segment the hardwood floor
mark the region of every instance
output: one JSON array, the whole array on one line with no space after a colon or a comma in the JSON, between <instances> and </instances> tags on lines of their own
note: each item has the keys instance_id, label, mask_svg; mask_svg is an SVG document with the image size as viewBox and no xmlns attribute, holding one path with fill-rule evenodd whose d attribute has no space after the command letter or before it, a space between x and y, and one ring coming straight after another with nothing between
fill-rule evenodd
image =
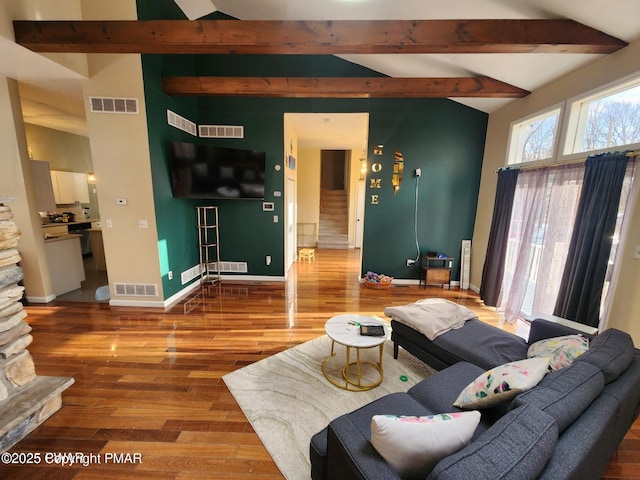
<instances>
[{"instance_id":1,"label":"hardwood floor","mask_svg":"<svg viewBox=\"0 0 640 480\"><path fill-rule=\"evenodd\" d=\"M405 304L427 296L447 297L472 309L484 320L497 325L497 315L472 292L434 287L396 286L386 290L368 290L358 283L359 251L318 250L315 262L296 264L286 282L223 283L220 289L211 287L199 290L169 310L113 307L103 304L60 302L43 306L28 306L28 321L33 327L34 343L29 347L39 375L73 376L76 383L63 394L63 408L10 451L41 453L40 465L0 466L0 478L7 479L218 479L281 479L281 475L221 379L224 374L323 334L325 321L334 314L353 312L383 316L385 306ZM607 479L640 478L640 424L636 421L603 477ZM84 459L89 465L60 466L46 462L45 453L73 453L76 460ZM105 462L105 453L130 454L134 463Z\"/></svg>"}]
</instances>

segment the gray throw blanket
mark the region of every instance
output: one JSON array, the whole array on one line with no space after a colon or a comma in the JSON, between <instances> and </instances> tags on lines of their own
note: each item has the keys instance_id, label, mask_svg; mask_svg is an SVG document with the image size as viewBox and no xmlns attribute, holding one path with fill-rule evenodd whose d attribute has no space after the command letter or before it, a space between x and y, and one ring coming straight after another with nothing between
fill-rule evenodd
<instances>
[{"instance_id":1,"label":"gray throw blanket","mask_svg":"<svg viewBox=\"0 0 640 480\"><path fill-rule=\"evenodd\" d=\"M473 319L477 319L477 315L472 311L465 307L449 300L436 298L427 298L405 306L388 307L384 309L384 314L389 317L404 324L425 335L429 340L433 340L438 336L453 329L462 327L467 320Z\"/></svg>"}]
</instances>

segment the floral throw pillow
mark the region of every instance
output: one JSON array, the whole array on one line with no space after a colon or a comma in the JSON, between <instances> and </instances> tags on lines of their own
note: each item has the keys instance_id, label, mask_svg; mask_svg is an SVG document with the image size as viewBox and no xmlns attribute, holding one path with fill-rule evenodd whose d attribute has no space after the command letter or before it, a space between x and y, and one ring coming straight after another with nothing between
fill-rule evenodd
<instances>
[{"instance_id":1,"label":"floral throw pillow","mask_svg":"<svg viewBox=\"0 0 640 480\"><path fill-rule=\"evenodd\" d=\"M507 363L489 370L478 377L459 394L453 405L459 408L472 409L492 407L513 398L520 393L530 389L537 385L548 371L549 359L539 357Z\"/></svg>"},{"instance_id":2,"label":"floral throw pillow","mask_svg":"<svg viewBox=\"0 0 640 480\"><path fill-rule=\"evenodd\" d=\"M557 337L541 340L534 343L529 347L527 355L528 358L540 357L549 359L549 370L554 371L569 366L574 360L587 351L589 347L589 340L581 335L568 335L566 336Z\"/></svg>"},{"instance_id":3,"label":"floral throw pillow","mask_svg":"<svg viewBox=\"0 0 640 480\"><path fill-rule=\"evenodd\" d=\"M376 415L372 417L371 428L371 442L374 447L387 462L400 476L404 480L417 478L424 479L439 461L465 447L471 439L481 418L479 411L469 411L418 417L386 415Z\"/></svg>"}]
</instances>

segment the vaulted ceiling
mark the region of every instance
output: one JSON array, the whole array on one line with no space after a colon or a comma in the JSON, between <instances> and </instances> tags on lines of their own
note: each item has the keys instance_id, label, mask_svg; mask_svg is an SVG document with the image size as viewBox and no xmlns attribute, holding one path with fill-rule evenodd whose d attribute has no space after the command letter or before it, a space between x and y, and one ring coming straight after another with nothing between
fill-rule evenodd
<instances>
[{"instance_id":1,"label":"vaulted ceiling","mask_svg":"<svg viewBox=\"0 0 640 480\"><path fill-rule=\"evenodd\" d=\"M316 0L312 3L292 0L175 0L187 18L194 20L217 10L243 21L201 22L155 22L135 25L115 21L104 23L72 22L50 23L28 22L15 24L16 42L37 52L154 52L158 51L244 53L330 53L390 77L375 77L354 83L341 79L304 78L292 79L270 78L235 78L221 79L176 77L165 79L165 91L171 94L290 96L409 96L445 96L476 109L490 112L593 60L616 51L640 37L640 4L635 0L490 0L430 0ZM41 92L42 85L36 88L32 79L19 79L25 92ZM36 55L19 46L19 53L27 58ZM12 17L31 21L37 18ZM0 74L5 70L0 59Z\"/></svg>"}]
</instances>

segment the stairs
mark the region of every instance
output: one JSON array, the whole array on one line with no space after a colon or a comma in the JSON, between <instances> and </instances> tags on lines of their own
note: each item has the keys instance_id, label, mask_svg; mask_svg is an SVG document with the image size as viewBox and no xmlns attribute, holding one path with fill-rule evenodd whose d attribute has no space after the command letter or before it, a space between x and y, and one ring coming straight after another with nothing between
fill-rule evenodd
<instances>
[{"instance_id":1,"label":"stairs","mask_svg":"<svg viewBox=\"0 0 640 480\"><path fill-rule=\"evenodd\" d=\"M344 249L348 248L348 209L347 192L343 190L321 190L321 196L319 217L318 248L339 249Z\"/></svg>"}]
</instances>

